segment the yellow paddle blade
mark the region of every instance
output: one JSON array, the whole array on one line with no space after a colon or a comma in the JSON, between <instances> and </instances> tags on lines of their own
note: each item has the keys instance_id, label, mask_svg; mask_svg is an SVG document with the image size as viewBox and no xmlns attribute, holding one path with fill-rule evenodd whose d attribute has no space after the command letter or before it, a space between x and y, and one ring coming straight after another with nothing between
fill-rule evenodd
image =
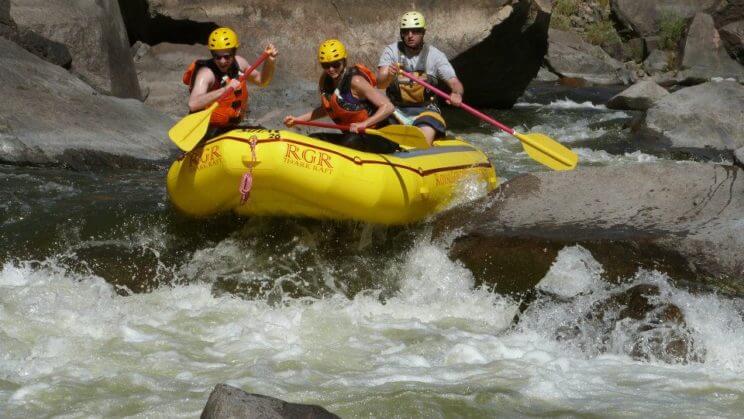
<instances>
[{"instance_id":1,"label":"yellow paddle blade","mask_svg":"<svg viewBox=\"0 0 744 419\"><path fill-rule=\"evenodd\" d=\"M418 127L407 125L389 125L379 129L366 129L365 131L371 134L380 136L397 143L401 145L421 149L425 149L430 147L422 131Z\"/></svg>"},{"instance_id":2,"label":"yellow paddle blade","mask_svg":"<svg viewBox=\"0 0 744 419\"><path fill-rule=\"evenodd\" d=\"M177 123L169 130L168 134L171 140L182 150L186 152L192 151L204 136L208 129L212 112L218 106L216 101L209 108L186 116Z\"/></svg>"},{"instance_id":3,"label":"yellow paddle blade","mask_svg":"<svg viewBox=\"0 0 744 419\"><path fill-rule=\"evenodd\" d=\"M514 134L522 143L526 152L531 158L540 163L555 170L574 170L578 162L578 156L568 148L544 134L536 133L522 134L515 132Z\"/></svg>"}]
</instances>

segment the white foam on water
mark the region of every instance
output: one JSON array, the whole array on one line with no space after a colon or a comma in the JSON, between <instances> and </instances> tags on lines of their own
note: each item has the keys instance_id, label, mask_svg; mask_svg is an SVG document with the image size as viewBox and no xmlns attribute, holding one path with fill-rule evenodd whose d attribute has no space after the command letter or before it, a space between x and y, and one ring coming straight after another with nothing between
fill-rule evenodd
<instances>
[{"instance_id":1,"label":"white foam on water","mask_svg":"<svg viewBox=\"0 0 744 419\"><path fill-rule=\"evenodd\" d=\"M560 251L557 258L546 275L538 284L536 289L566 298L574 297L580 294L593 291L601 286L601 276L604 270L587 249L577 245L565 248Z\"/></svg>"},{"instance_id":2,"label":"white foam on water","mask_svg":"<svg viewBox=\"0 0 744 419\"><path fill-rule=\"evenodd\" d=\"M544 104L524 102L519 102L514 105L515 108L537 108L560 109L570 109L593 110L606 111L609 109L604 105L599 105L595 104L590 101L581 102L581 103L565 98L567 99L560 99L553 101L548 104Z\"/></svg>"},{"instance_id":3,"label":"white foam on water","mask_svg":"<svg viewBox=\"0 0 744 419\"><path fill-rule=\"evenodd\" d=\"M603 150L594 150L582 147L572 149L579 157L580 162L585 163L625 164L642 163L652 163L660 160L658 157L638 151L627 153L627 152L622 155L617 155L611 154Z\"/></svg>"},{"instance_id":4,"label":"white foam on water","mask_svg":"<svg viewBox=\"0 0 744 419\"><path fill-rule=\"evenodd\" d=\"M738 302L729 302L712 295L694 295L675 289L661 273L646 273L633 280L659 283L664 296L680 306L697 338L706 348L705 363L682 365L635 361L623 353L594 354L555 340L553 331L612 289L596 279L601 268L586 250L575 246L561 251L542 285L576 297L573 304L545 303L535 311L527 312L517 329L509 327L518 307L517 302L476 286L472 272L447 257L447 250L422 238L389 273L397 277L398 291L388 295L367 291L350 299L338 294L322 299L284 299L278 304L213 294L209 282L155 289L152 293L120 297L102 278L74 273L54 261L5 263L0 273L0 378L16 386L11 390L0 389L0 399L12 416L45 416L73 411L83 415L197 416L213 386L220 382L293 401L318 403L347 417L372 413L369 397L376 397L376 416L388 416L402 408L396 394L409 394L402 405L415 406L415 400L426 395L461 403L475 412L541 414L560 412L600 415L609 412L730 415L739 409L744 391L744 329ZM194 254L191 275L208 275L193 266L217 254L252 256L241 246L229 240L216 246L219 250ZM485 401L475 402L474 394L490 395Z\"/></svg>"}]
</instances>

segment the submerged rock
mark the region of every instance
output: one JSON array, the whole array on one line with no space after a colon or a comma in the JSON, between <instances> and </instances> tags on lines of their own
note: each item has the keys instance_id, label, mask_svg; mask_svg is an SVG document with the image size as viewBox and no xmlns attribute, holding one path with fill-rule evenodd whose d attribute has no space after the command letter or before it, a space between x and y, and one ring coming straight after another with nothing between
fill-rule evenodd
<instances>
[{"instance_id":1,"label":"submerged rock","mask_svg":"<svg viewBox=\"0 0 744 419\"><path fill-rule=\"evenodd\" d=\"M733 293L744 295L744 260L740 257L744 252L744 171L738 167L686 162L668 162L627 166L581 168L570 172L547 172L522 175L510 180L481 200L446 212L436 221L435 230L438 235L457 230L461 235L451 245L450 256L463 262L474 274L478 281L494 284L499 293L516 293L530 290L546 275L560 248L578 244L589 250L604 269L603 277L610 280L632 276L638 268L655 269L679 279L696 279Z\"/></svg>"},{"instance_id":2,"label":"submerged rock","mask_svg":"<svg viewBox=\"0 0 744 419\"><path fill-rule=\"evenodd\" d=\"M576 345L585 353L596 355L604 353L623 353L639 360L653 360L671 363L703 362L705 351L695 341L692 330L688 327L683 314L679 307L663 298L657 285L640 284L597 300L573 322L559 328L556 332L556 339Z\"/></svg>"},{"instance_id":3,"label":"submerged rock","mask_svg":"<svg viewBox=\"0 0 744 419\"><path fill-rule=\"evenodd\" d=\"M224 384L218 384L213 390L201 415L201 419L271 419L294 418L319 419L335 419L340 417L329 412L321 406L290 403L285 401L264 395L247 393L237 388Z\"/></svg>"}]
</instances>

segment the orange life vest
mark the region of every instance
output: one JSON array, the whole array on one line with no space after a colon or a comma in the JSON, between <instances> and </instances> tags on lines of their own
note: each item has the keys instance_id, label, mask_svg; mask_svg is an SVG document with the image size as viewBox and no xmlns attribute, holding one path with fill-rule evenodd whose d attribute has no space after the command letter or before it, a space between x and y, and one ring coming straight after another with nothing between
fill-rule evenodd
<instances>
[{"instance_id":1,"label":"orange life vest","mask_svg":"<svg viewBox=\"0 0 744 419\"><path fill-rule=\"evenodd\" d=\"M234 126L241 122L244 117L248 107L248 92L246 80L243 79L239 89L235 90L230 94L218 101L218 105L211 114L210 121L211 126L225 127ZM227 73L222 73L212 59L208 59L195 61L189 65L183 76L183 83L189 86L189 91L193 90L193 85L199 70L203 67L207 67L214 74L215 82L209 87L208 91L213 91L225 86L231 79L238 78L242 75L236 60L228 70Z\"/></svg>"},{"instance_id":2,"label":"orange life vest","mask_svg":"<svg viewBox=\"0 0 744 419\"><path fill-rule=\"evenodd\" d=\"M351 91L351 81L354 75L358 75L363 76L374 88L377 84L376 78L372 71L362 64L357 64L347 69L336 89L333 88L333 81L327 74L323 74L320 79L319 84L321 100L322 105L331 119L337 124L342 125L348 125L352 123L365 121L371 115L376 111L377 107L368 100L355 98Z\"/></svg>"}]
</instances>

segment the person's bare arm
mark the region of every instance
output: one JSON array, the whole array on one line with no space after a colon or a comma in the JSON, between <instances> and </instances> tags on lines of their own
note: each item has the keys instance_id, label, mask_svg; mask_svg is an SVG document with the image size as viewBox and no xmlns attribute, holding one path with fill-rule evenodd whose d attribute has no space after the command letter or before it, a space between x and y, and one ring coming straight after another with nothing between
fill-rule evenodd
<instances>
[{"instance_id":1,"label":"person's bare arm","mask_svg":"<svg viewBox=\"0 0 744 419\"><path fill-rule=\"evenodd\" d=\"M295 125L295 121L310 121L318 119L328 115L323 107L320 106L306 113L296 117L291 115L286 116L283 121L286 126L291 127Z\"/></svg>"},{"instance_id":2,"label":"person's bare arm","mask_svg":"<svg viewBox=\"0 0 744 419\"><path fill-rule=\"evenodd\" d=\"M268 85L273 78L274 70L275 72L275 63L278 51L273 44L269 43L266 47L264 51L270 55L264 63L261 71L253 70L247 77L251 83L264 87ZM240 57L245 64L240 63L243 70L247 69L250 66L244 58Z\"/></svg>"},{"instance_id":3,"label":"person's bare arm","mask_svg":"<svg viewBox=\"0 0 744 419\"><path fill-rule=\"evenodd\" d=\"M451 90L450 100L446 102L456 107L460 107L462 103L462 99L464 92L464 86L456 76L446 81Z\"/></svg>"},{"instance_id":4,"label":"person's bare arm","mask_svg":"<svg viewBox=\"0 0 744 419\"><path fill-rule=\"evenodd\" d=\"M240 83L236 80L232 80L225 86L219 89L212 91L208 91L209 87L213 85L215 81L213 73L207 68L201 68L198 72L189 98L188 105L190 112L195 112L204 109L217 100L229 87L238 88L240 87Z\"/></svg>"},{"instance_id":5,"label":"person's bare arm","mask_svg":"<svg viewBox=\"0 0 744 419\"><path fill-rule=\"evenodd\" d=\"M354 123L350 125L352 132L357 132L358 129L372 126L384 120L394 112L394 106L390 101L382 92L371 85L367 80L362 77L357 75L352 78L351 83L352 94L359 98L368 100L376 106L377 110L365 121L358 123Z\"/></svg>"}]
</instances>

